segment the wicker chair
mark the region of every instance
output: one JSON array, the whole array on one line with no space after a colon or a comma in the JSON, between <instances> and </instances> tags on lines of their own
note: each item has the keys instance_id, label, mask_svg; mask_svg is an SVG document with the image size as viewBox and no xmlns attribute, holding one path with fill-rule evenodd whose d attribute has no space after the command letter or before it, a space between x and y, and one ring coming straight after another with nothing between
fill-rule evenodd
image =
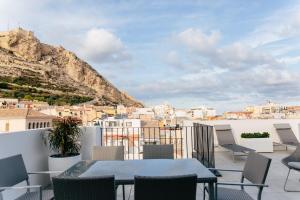
<instances>
[{"instance_id":1,"label":"wicker chair","mask_svg":"<svg viewBox=\"0 0 300 200\"><path fill-rule=\"evenodd\" d=\"M135 189L134 199L137 200L192 200L196 200L197 176L198 175L189 175L185 176L163 177L145 177L135 176Z\"/></svg>"},{"instance_id":2,"label":"wicker chair","mask_svg":"<svg viewBox=\"0 0 300 200\"><path fill-rule=\"evenodd\" d=\"M291 170L294 170L300 172L300 145L298 145L298 146L294 152L289 156L282 159L282 163L289 168L288 174L286 178L284 186L284 190L287 192L300 192L299 190L290 190L286 188L288 180Z\"/></svg>"},{"instance_id":3,"label":"wicker chair","mask_svg":"<svg viewBox=\"0 0 300 200\"><path fill-rule=\"evenodd\" d=\"M55 200L115 200L116 198L115 189L114 176L109 176L105 177L101 177L83 178L67 178L57 177L53 178L53 183Z\"/></svg>"},{"instance_id":4,"label":"wicker chair","mask_svg":"<svg viewBox=\"0 0 300 200\"><path fill-rule=\"evenodd\" d=\"M20 155L16 155L6 158L0 159L0 192L1 192L7 189L12 190L10 189L19 190L28 190L23 194L16 199L19 200L48 200L53 198L53 192L51 188L49 189L43 189L41 185L30 185L29 180L29 176L27 175L40 174L44 174L60 173L58 172L51 172L47 171L41 172L34 172L28 173L26 169L22 155L18 154ZM13 187L16 185L22 182L26 182L27 186L23 186Z\"/></svg>"},{"instance_id":5,"label":"wicker chair","mask_svg":"<svg viewBox=\"0 0 300 200\"><path fill-rule=\"evenodd\" d=\"M174 148L172 144L168 144L170 145L144 145L143 148L143 159L174 159Z\"/></svg>"},{"instance_id":6,"label":"wicker chair","mask_svg":"<svg viewBox=\"0 0 300 200\"><path fill-rule=\"evenodd\" d=\"M247 158L247 160L243 171L239 170L210 169L213 170L223 171L236 172L241 172L242 174L241 179L241 183L223 182L217 182L217 186L221 185L228 186L238 186L242 189L234 189L222 187L217 187L216 198L218 200L254 200L244 189L244 187L252 186L253 187L257 187L258 191L257 200L261 200L264 187L269 187L265 183L271 162L271 159L259 154L255 152L250 152ZM246 179L251 183L244 183L244 179ZM208 187L205 187L205 191L208 191ZM205 198L205 192L204 193L204 200Z\"/></svg>"}]
</instances>

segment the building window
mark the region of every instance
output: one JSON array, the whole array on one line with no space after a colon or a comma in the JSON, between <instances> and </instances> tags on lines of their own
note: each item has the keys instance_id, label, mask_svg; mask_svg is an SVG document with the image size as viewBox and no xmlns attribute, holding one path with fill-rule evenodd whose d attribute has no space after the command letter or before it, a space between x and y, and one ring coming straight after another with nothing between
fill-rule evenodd
<instances>
[{"instance_id":1,"label":"building window","mask_svg":"<svg viewBox=\"0 0 300 200\"><path fill-rule=\"evenodd\" d=\"M44 123L40 122L40 128L43 128L43 124Z\"/></svg>"},{"instance_id":2,"label":"building window","mask_svg":"<svg viewBox=\"0 0 300 200\"><path fill-rule=\"evenodd\" d=\"M126 122L126 127L132 127L132 122Z\"/></svg>"},{"instance_id":3,"label":"building window","mask_svg":"<svg viewBox=\"0 0 300 200\"><path fill-rule=\"evenodd\" d=\"M48 121L47 123L47 127L50 127L50 123Z\"/></svg>"},{"instance_id":4,"label":"building window","mask_svg":"<svg viewBox=\"0 0 300 200\"><path fill-rule=\"evenodd\" d=\"M28 129L31 129L31 123L28 124Z\"/></svg>"},{"instance_id":5,"label":"building window","mask_svg":"<svg viewBox=\"0 0 300 200\"><path fill-rule=\"evenodd\" d=\"M39 123L37 121L36 126L37 130L39 127Z\"/></svg>"},{"instance_id":6,"label":"building window","mask_svg":"<svg viewBox=\"0 0 300 200\"><path fill-rule=\"evenodd\" d=\"M46 127L46 122L44 122L44 127Z\"/></svg>"},{"instance_id":7,"label":"building window","mask_svg":"<svg viewBox=\"0 0 300 200\"><path fill-rule=\"evenodd\" d=\"M9 132L10 124L7 122L5 125L5 131L8 132Z\"/></svg>"},{"instance_id":8,"label":"building window","mask_svg":"<svg viewBox=\"0 0 300 200\"><path fill-rule=\"evenodd\" d=\"M117 122L116 121L112 121L110 122L109 123L109 127L116 127L117 126Z\"/></svg>"},{"instance_id":9,"label":"building window","mask_svg":"<svg viewBox=\"0 0 300 200\"><path fill-rule=\"evenodd\" d=\"M35 129L35 123L33 121L32 125L32 129Z\"/></svg>"},{"instance_id":10,"label":"building window","mask_svg":"<svg viewBox=\"0 0 300 200\"><path fill-rule=\"evenodd\" d=\"M62 114L63 113L59 112L59 116L62 116Z\"/></svg>"}]
</instances>

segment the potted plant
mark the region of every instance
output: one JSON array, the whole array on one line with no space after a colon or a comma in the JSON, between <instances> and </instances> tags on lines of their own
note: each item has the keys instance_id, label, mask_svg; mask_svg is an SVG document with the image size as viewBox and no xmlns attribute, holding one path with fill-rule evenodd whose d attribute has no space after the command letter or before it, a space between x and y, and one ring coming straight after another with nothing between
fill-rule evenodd
<instances>
[{"instance_id":1,"label":"potted plant","mask_svg":"<svg viewBox=\"0 0 300 200\"><path fill-rule=\"evenodd\" d=\"M70 117L66 118L61 118L54 121L54 126L50 131L48 135L48 140L50 149L55 153L50 155L48 161L50 171L63 171L67 169L81 160L81 156L79 152L81 147L79 140L82 133L79 127L79 121L73 118Z\"/></svg>"},{"instance_id":2,"label":"potted plant","mask_svg":"<svg viewBox=\"0 0 300 200\"><path fill-rule=\"evenodd\" d=\"M261 132L256 132L252 133L242 133L241 136L240 144L243 146L254 149L255 150L258 152L273 152L273 145L271 137L270 139L270 134L267 132L259 133Z\"/></svg>"}]
</instances>

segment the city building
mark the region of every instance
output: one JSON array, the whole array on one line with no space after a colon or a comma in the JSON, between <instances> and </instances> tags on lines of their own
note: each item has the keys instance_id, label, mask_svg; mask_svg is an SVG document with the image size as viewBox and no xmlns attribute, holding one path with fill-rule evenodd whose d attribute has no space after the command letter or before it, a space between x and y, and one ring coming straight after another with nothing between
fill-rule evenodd
<instances>
[{"instance_id":1,"label":"city building","mask_svg":"<svg viewBox=\"0 0 300 200\"><path fill-rule=\"evenodd\" d=\"M197 108L193 108L190 110L191 118L194 119L207 119L207 118L216 116L216 110L214 108L204 107L206 106L202 106Z\"/></svg>"},{"instance_id":2,"label":"city building","mask_svg":"<svg viewBox=\"0 0 300 200\"><path fill-rule=\"evenodd\" d=\"M19 100L18 99L10 98L0 98L0 108L5 108L14 107L18 104Z\"/></svg>"},{"instance_id":3,"label":"city building","mask_svg":"<svg viewBox=\"0 0 300 200\"><path fill-rule=\"evenodd\" d=\"M15 108L17 109L0 109L0 132L7 132L22 131L30 129L48 128L52 126L52 121L55 117L56 116L47 115L43 113L36 111L32 109L21 109Z\"/></svg>"},{"instance_id":4,"label":"city building","mask_svg":"<svg viewBox=\"0 0 300 200\"><path fill-rule=\"evenodd\" d=\"M155 114L152 108L136 108L136 110L130 114L132 115L128 116L133 119L153 119L155 118Z\"/></svg>"},{"instance_id":5,"label":"city building","mask_svg":"<svg viewBox=\"0 0 300 200\"><path fill-rule=\"evenodd\" d=\"M241 119L239 120L244 119L251 119L252 117L252 112L240 111L238 112L225 112L223 116L224 116L224 119L231 119L236 120Z\"/></svg>"}]
</instances>

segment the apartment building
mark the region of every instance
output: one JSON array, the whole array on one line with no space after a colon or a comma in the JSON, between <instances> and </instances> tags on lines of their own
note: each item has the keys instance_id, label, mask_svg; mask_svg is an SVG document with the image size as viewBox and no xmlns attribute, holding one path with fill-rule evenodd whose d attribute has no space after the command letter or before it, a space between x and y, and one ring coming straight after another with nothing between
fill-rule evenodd
<instances>
[{"instance_id":1,"label":"apartment building","mask_svg":"<svg viewBox=\"0 0 300 200\"><path fill-rule=\"evenodd\" d=\"M55 117L56 116L47 115L43 113L36 111L35 110L26 108L24 109L14 108L16 109L0 109L0 132L7 132L22 131L30 129L32 129L47 128L52 126L52 121Z\"/></svg>"}]
</instances>

